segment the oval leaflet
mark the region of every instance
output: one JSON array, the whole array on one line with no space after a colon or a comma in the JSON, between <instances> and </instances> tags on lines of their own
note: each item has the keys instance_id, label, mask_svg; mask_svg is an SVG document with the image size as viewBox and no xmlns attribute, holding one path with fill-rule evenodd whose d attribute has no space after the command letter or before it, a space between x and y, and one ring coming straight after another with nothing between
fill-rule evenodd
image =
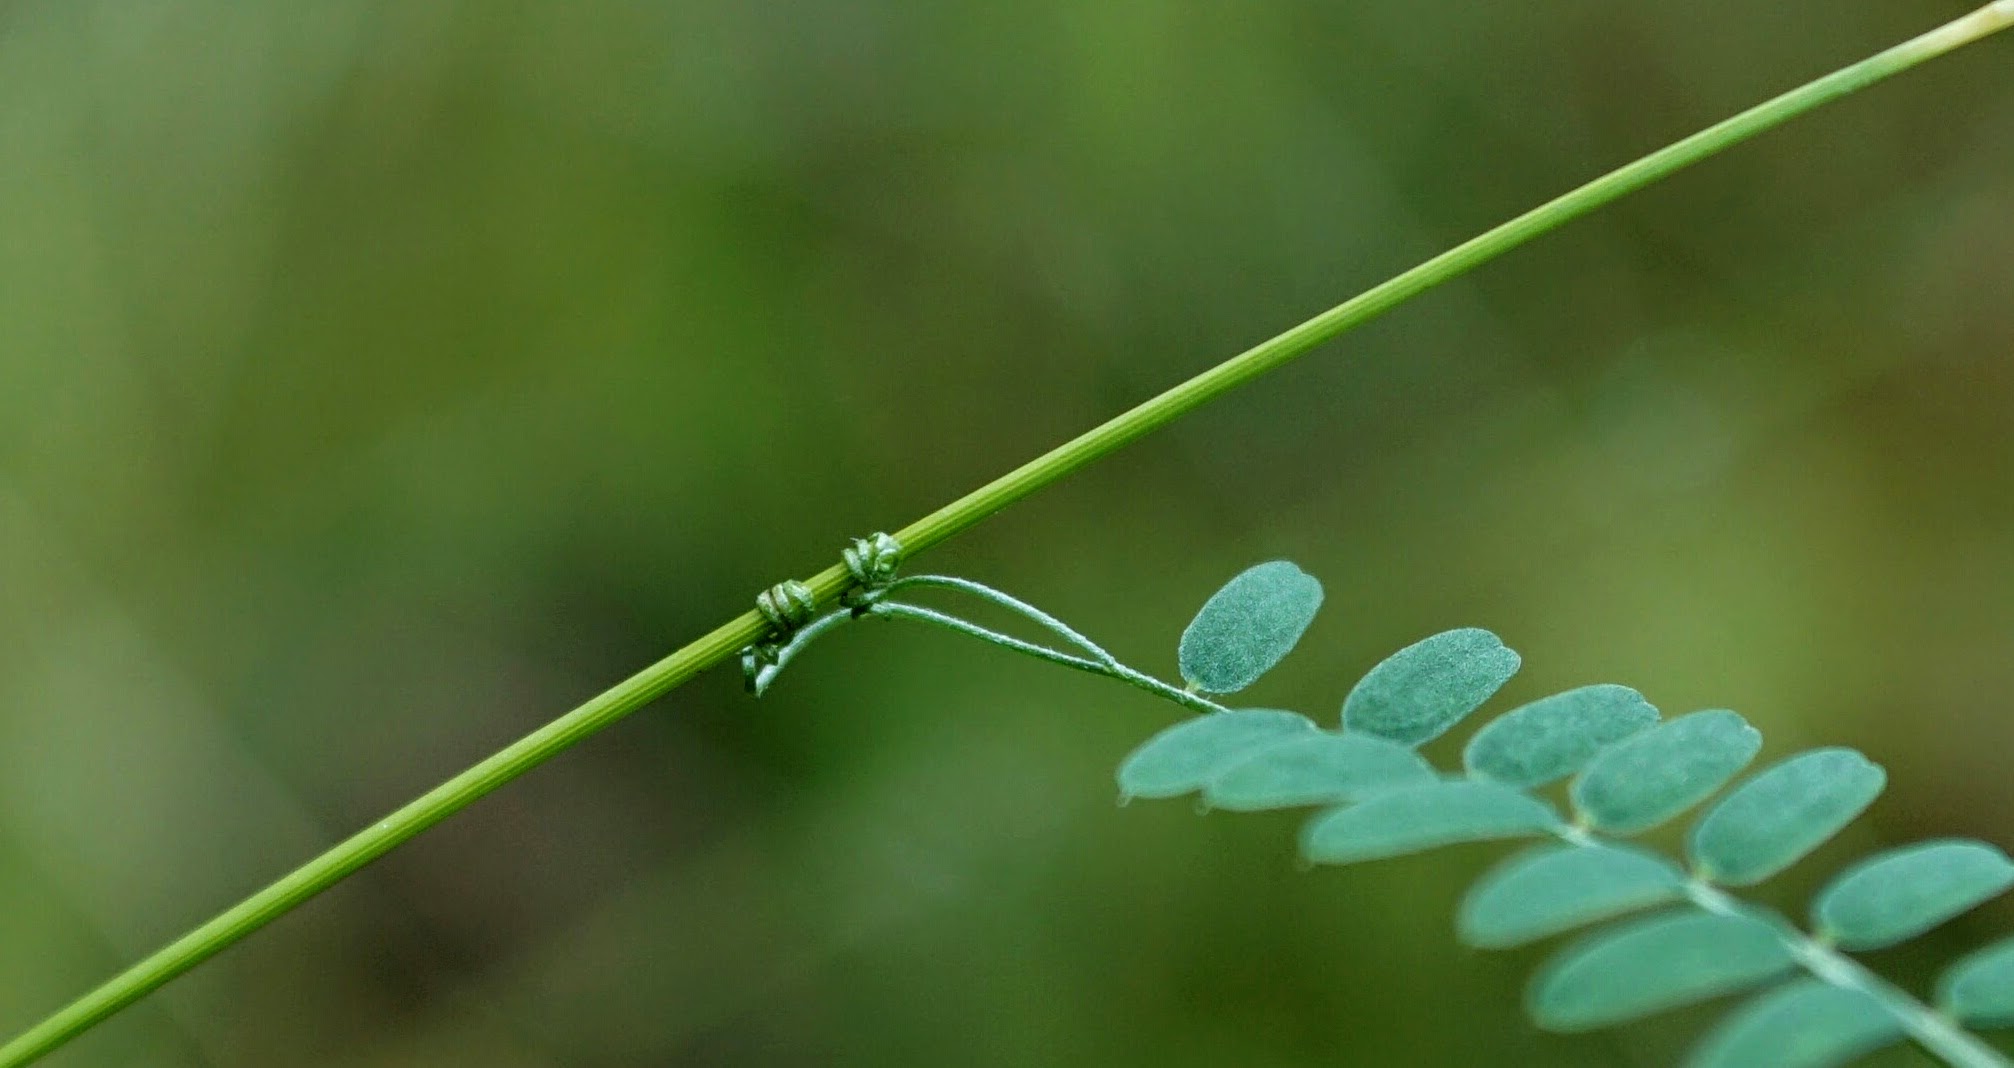
<instances>
[{"instance_id":1,"label":"oval leaflet","mask_svg":"<svg viewBox=\"0 0 2014 1068\"><path fill-rule=\"evenodd\" d=\"M1694 866L1707 878L1728 885L1747 885L1762 881L1790 866L1837 833L1870 805L1886 783L1884 770L1853 749L1828 747L1795 755L1753 776L1713 807L1693 826L1687 843Z\"/></svg>"},{"instance_id":2,"label":"oval leaflet","mask_svg":"<svg viewBox=\"0 0 2014 1068\"><path fill-rule=\"evenodd\" d=\"M1891 850L1854 864L1829 884L1815 899L1811 917L1817 930L1850 951L1880 949L1910 939L2014 887L2014 865L2000 850L1981 842L1966 840L1939 840Z\"/></svg>"},{"instance_id":3,"label":"oval leaflet","mask_svg":"<svg viewBox=\"0 0 2014 1068\"><path fill-rule=\"evenodd\" d=\"M1321 733L1287 738L1255 749L1216 774L1204 787L1204 800L1211 806L1237 812L1316 805L1332 805L1357 800L1396 786L1435 781L1433 769L1413 750L1374 736Z\"/></svg>"},{"instance_id":4,"label":"oval leaflet","mask_svg":"<svg viewBox=\"0 0 2014 1068\"><path fill-rule=\"evenodd\" d=\"M1689 1068L1832 1068L1902 1040L1905 1033L1901 1022L1877 999L1863 990L1844 988L1808 978L1791 981L1759 996L1731 1014L1709 1034L1686 1063Z\"/></svg>"},{"instance_id":5,"label":"oval leaflet","mask_svg":"<svg viewBox=\"0 0 2014 1068\"><path fill-rule=\"evenodd\" d=\"M1628 835L1648 830L1681 813L1714 793L1752 760L1762 745L1761 735L1734 711L1699 711L1667 721L1600 752L1571 786L1572 801L1589 825L1612 834Z\"/></svg>"},{"instance_id":6,"label":"oval leaflet","mask_svg":"<svg viewBox=\"0 0 2014 1068\"><path fill-rule=\"evenodd\" d=\"M1293 712L1248 708L1198 716L1161 731L1133 751L1120 765L1116 776L1123 797L1166 798L1200 789L1218 772L1264 746L1297 734L1314 734L1319 729L1309 720Z\"/></svg>"},{"instance_id":7,"label":"oval leaflet","mask_svg":"<svg viewBox=\"0 0 2014 1068\"><path fill-rule=\"evenodd\" d=\"M1347 696L1341 714L1348 730L1366 732L1409 745L1419 745L1440 736L1487 701L1520 669L1520 657L1489 631L1478 628L1462 628L1430 636L1387 657L1362 678Z\"/></svg>"},{"instance_id":8,"label":"oval leaflet","mask_svg":"<svg viewBox=\"0 0 2014 1068\"><path fill-rule=\"evenodd\" d=\"M1509 948L1679 897L1685 877L1672 864L1652 854L1626 847L1559 845L1538 847L1517 856L1487 874L1465 895L1458 914L1458 932L1465 943L1483 948Z\"/></svg>"},{"instance_id":9,"label":"oval leaflet","mask_svg":"<svg viewBox=\"0 0 2014 1068\"><path fill-rule=\"evenodd\" d=\"M1635 690L1619 685L1603 684L1584 687L1550 696L1512 710L1481 728L1470 740L1464 751L1464 763L1473 775L1519 787L1539 786L1576 771L1606 746L1647 729L1658 721L1658 711Z\"/></svg>"},{"instance_id":10,"label":"oval leaflet","mask_svg":"<svg viewBox=\"0 0 2014 1068\"><path fill-rule=\"evenodd\" d=\"M1539 835L1558 826L1558 816L1551 806L1519 791L1493 783L1449 780L1381 792L1358 804L1314 817L1302 830L1303 855L1312 862L1337 864L1402 855L1451 844Z\"/></svg>"},{"instance_id":11,"label":"oval leaflet","mask_svg":"<svg viewBox=\"0 0 2014 1068\"><path fill-rule=\"evenodd\" d=\"M1794 968L1795 959L1774 928L1757 918L1681 910L1626 923L1589 936L1555 956L1535 978L1528 999L1528 1010L1539 1025L1553 1031L1581 1031L1609 1025L1750 987Z\"/></svg>"},{"instance_id":12,"label":"oval leaflet","mask_svg":"<svg viewBox=\"0 0 2014 1068\"><path fill-rule=\"evenodd\" d=\"M1280 560L1259 564L1239 574L1210 597L1180 637L1178 656L1181 676L1201 692L1227 695L1245 689L1281 661L1293 648L1312 621L1323 599L1322 585L1290 561Z\"/></svg>"},{"instance_id":13,"label":"oval leaflet","mask_svg":"<svg viewBox=\"0 0 2014 1068\"><path fill-rule=\"evenodd\" d=\"M2009 938L1966 956L1947 970L1938 982L1938 1003L1945 1013L1960 1022L1973 1026L1996 1027L2014 1026L2014 938Z\"/></svg>"}]
</instances>

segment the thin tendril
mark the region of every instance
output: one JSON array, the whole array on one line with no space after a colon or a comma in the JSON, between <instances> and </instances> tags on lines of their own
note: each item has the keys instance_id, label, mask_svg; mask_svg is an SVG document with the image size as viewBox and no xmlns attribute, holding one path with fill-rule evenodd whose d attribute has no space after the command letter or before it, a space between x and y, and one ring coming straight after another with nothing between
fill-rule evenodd
<instances>
[{"instance_id":1,"label":"thin tendril","mask_svg":"<svg viewBox=\"0 0 2014 1068\"><path fill-rule=\"evenodd\" d=\"M766 650L767 662L757 662L748 678L748 688L753 695L761 696L791 659L822 635L849 621L854 616L850 610L841 610L828 613L797 630L787 643Z\"/></svg>"},{"instance_id":2,"label":"thin tendril","mask_svg":"<svg viewBox=\"0 0 2014 1068\"><path fill-rule=\"evenodd\" d=\"M909 587L929 587L956 590L976 596L1021 615L1049 630L1088 653L1104 664L1114 665L1118 663L1115 657L1096 643L1050 614L1001 591L977 582L953 576L928 574L903 577L883 587L886 593Z\"/></svg>"},{"instance_id":3,"label":"thin tendril","mask_svg":"<svg viewBox=\"0 0 2014 1068\"><path fill-rule=\"evenodd\" d=\"M1004 648L1049 662L1100 675L1112 675L1109 665L1076 656L1052 648L1013 637L950 614L902 602L879 600L865 608L864 614L893 619L909 619L933 624Z\"/></svg>"},{"instance_id":4,"label":"thin tendril","mask_svg":"<svg viewBox=\"0 0 2014 1068\"><path fill-rule=\"evenodd\" d=\"M787 662L815 639L855 616L890 586L899 568L904 554L900 541L882 531L856 540L842 551L842 563L856 584L840 597L844 608L813 619L818 599L805 584L791 579L762 592L756 599L757 609L772 629L768 637L743 647L740 656L746 689L754 696L763 695Z\"/></svg>"},{"instance_id":5,"label":"thin tendril","mask_svg":"<svg viewBox=\"0 0 2014 1068\"><path fill-rule=\"evenodd\" d=\"M950 614L897 601L875 600L863 610L866 614L931 623L1035 658L1122 681L1197 712L1214 713L1227 711L1227 707L1172 685L1113 659L1093 661L1010 636ZM1007 596L975 583L969 583L1003 598Z\"/></svg>"}]
</instances>

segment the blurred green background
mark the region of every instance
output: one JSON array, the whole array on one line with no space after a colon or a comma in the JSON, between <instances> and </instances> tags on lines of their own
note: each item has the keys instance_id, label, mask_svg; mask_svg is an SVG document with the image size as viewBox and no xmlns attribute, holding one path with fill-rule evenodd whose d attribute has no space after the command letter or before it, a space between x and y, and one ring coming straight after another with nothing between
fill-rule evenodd
<instances>
[{"instance_id":1,"label":"blurred green background","mask_svg":"<svg viewBox=\"0 0 2014 1068\"><path fill-rule=\"evenodd\" d=\"M1967 2L1026 0L1013 4L485 0L10 0L0 4L0 1031L11 1032L292 865L746 606L758 588L829 564L846 537L895 527L1155 391L1497 220L1749 103L1961 13ZM1769 758L1821 741L1865 747L1893 777L1867 821L1763 892L1782 905L1877 843L1956 833L2014 844L2014 38L1978 45L1682 175L1421 300L984 524L926 561L1024 594L1162 673L1188 615L1223 579L1255 560L1290 556L1327 583L1329 604L1295 657L1247 696L1328 719L1357 675L1397 646L1457 624L1497 629L1527 660L1498 707L1594 680L1634 684L1668 712L1733 706L1766 730ZM440 827L49 1060L54 1065L1666 1065L1719 1007L1592 1037L1544 1036L1522 1020L1517 992L1540 953L1478 954L1451 937L1458 891L1504 849L1304 874L1293 864L1293 818L1197 817L1185 803L1114 806L1115 761L1176 713L1139 693L895 625L842 631L754 703L727 670L703 677ZM1876 962L1912 983L2014 923L2004 901Z\"/></svg>"}]
</instances>

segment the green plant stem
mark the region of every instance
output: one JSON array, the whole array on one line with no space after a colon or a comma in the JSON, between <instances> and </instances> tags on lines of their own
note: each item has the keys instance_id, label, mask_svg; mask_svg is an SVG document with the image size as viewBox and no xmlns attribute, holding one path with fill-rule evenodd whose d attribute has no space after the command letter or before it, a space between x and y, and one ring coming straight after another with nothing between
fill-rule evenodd
<instances>
[{"instance_id":1,"label":"green plant stem","mask_svg":"<svg viewBox=\"0 0 2014 1068\"><path fill-rule=\"evenodd\" d=\"M910 555L927 550L1007 506L1389 309L1595 209L1821 105L2014 24L2014 0L1998 0L1974 13L1763 103L1637 160L1465 242L1149 400L910 524L895 535ZM769 627L759 612L748 611L436 787L143 959L0 1047L0 1068L13 1068L33 1061L438 822L766 635ZM835 564L806 580L820 605L832 603L851 581L847 569Z\"/></svg>"}]
</instances>

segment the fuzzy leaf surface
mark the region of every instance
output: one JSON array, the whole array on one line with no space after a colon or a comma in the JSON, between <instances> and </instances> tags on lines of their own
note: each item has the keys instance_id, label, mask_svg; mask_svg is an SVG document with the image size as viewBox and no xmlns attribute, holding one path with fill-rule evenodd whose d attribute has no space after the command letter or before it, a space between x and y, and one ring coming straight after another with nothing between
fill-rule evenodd
<instances>
[{"instance_id":1,"label":"fuzzy leaf surface","mask_svg":"<svg viewBox=\"0 0 2014 1068\"><path fill-rule=\"evenodd\" d=\"M1247 688L1288 654L1311 623L1324 598L1321 584L1290 561L1281 560L1258 564L1233 578L1207 601L1181 636L1178 652L1181 677L1201 691L1213 694L1230 694Z\"/></svg>"},{"instance_id":2,"label":"fuzzy leaf surface","mask_svg":"<svg viewBox=\"0 0 2014 1068\"><path fill-rule=\"evenodd\" d=\"M1359 681L1345 700L1341 717L1347 729L1377 735L1403 744L1419 745L1441 735L1485 703L1519 670L1521 659L1491 632L1478 628L1462 628L1430 636L1385 658Z\"/></svg>"},{"instance_id":3,"label":"fuzzy leaf surface","mask_svg":"<svg viewBox=\"0 0 2014 1068\"><path fill-rule=\"evenodd\" d=\"M1894 849L1859 862L1839 875L1815 899L1812 914L1815 929L1846 949L1859 951L1883 948L1913 938L2001 894L2014 884L2014 865L1998 848L1973 840L1939 840Z\"/></svg>"},{"instance_id":4,"label":"fuzzy leaf surface","mask_svg":"<svg viewBox=\"0 0 2014 1068\"><path fill-rule=\"evenodd\" d=\"M1652 854L1627 847L1552 845L1538 847L1510 859L1477 882L1466 895L1458 913L1458 930L1464 943L1483 948L1509 948L1680 897L1684 876L1673 864Z\"/></svg>"},{"instance_id":5,"label":"fuzzy leaf surface","mask_svg":"<svg viewBox=\"0 0 2014 1068\"><path fill-rule=\"evenodd\" d=\"M1537 836L1559 825L1558 815L1548 803L1496 783L1448 780L1380 792L1359 804L1314 817L1302 830L1302 852L1312 862L1341 864L1413 853L1452 844L1498 839Z\"/></svg>"},{"instance_id":6,"label":"fuzzy leaf surface","mask_svg":"<svg viewBox=\"0 0 2014 1068\"><path fill-rule=\"evenodd\" d=\"M1614 834L1628 835L1654 828L1704 800L1750 763L1762 745L1761 735L1735 712L1714 709L1680 716L1620 742L1596 755L1572 786L1572 803L1592 827Z\"/></svg>"},{"instance_id":7,"label":"fuzzy leaf surface","mask_svg":"<svg viewBox=\"0 0 2014 1068\"><path fill-rule=\"evenodd\" d=\"M1291 737L1257 748L1210 779L1204 790L1205 801L1213 807L1236 811L1247 811L1336 804L1359 800L1397 786L1434 782L1437 778L1431 766L1411 748L1374 736L1323 732L1311 735Z\"/></svg>"},{"instance_id":8,"label":"fuzzy leaf surface","mask_svg":"<svg viewBox=\"0 0 2014 1068\"><path fill-rule=\"evenodd\" d=\"M1791 981L1757 997L1731 1014L1710 1033L1687 1061L1688 1068L1835 1068L1905 1038L1904 1027L1877 998L1861 990L1844 988L1808 978Z\"/></svg>"},{"instance_id":9,"label":"fuzzy leaf surface","mask_svg":"<svg viewBox=\"0 0 2014 1068\"><path fill-rule=\"evenodd\" d=\"M1600 684L1560 693L1514 709L1484 726L1472 737L1464 751L1464 763L1472 775L1519 787L1539 786L1577 771L1606 746L1649 728L1658 721L1658 711L1635 690L1620 685Z\"/></svg>"},{"instance_id":10,"label":"fuzzy leaf surface","mask_svg":"<svg viewBox=\"0 0 2014 1068\"><path fill-rule=\"evenodd\" d=\"M1845 748L1824 748L1795 755L1751 777L1713 807L1692 828L1687 848L1695 866L1714 881L1735 886L1759 883L1795 863L1851 822L1878 796L1886 783L1885 771L1857 751Z\"/></svg>"},{"instance_id":11,"label":"fuzzy leaf surface","mask_svg":"<svg viewBox=\"0 0 2014 1068\"><path fill-rule=\"evenodd\" d=\"M1539 1026L1555 1031L1581 1031L1614 1024L1754 986L1794 968L1796 961L1774 928L1757 918L1682 910L1629 922L1594 934L1560 952L1536 975L1528 997L1528 1009Z\"/></svg>"},{"instance_id":12,"label":"fuzzy leaf surface","mask_svg":"<svg viewBox=\"0 0 2014 1068\"><path fill-rule=\"evenodd\" d=\"M1263 709L1244 709L1198 716L1161 731L1133 751L1120 765L1116 777L1123 797L1168 798L1200 789L1221 771L1264 746L1298 734L1317 734L1315 723L1294 712Z\"/></svg>"}]
</instances>

